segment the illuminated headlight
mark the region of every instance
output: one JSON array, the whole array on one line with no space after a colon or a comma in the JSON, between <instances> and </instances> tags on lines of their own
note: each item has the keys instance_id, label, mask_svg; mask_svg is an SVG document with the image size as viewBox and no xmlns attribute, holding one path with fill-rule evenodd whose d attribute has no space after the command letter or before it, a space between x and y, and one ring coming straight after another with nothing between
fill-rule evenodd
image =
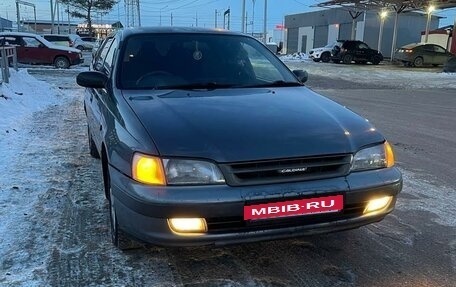
<instances>
[{"instance_id":1,"label":"illuminated headlight","mask_svg":"<svg viewBox=\"0 0 456 287\"><path fill-rule=\"evenodd\" d=\"M139 182L147 184L158 185L198 185L221 184L225 183L224 177L217 166L210 162L195 160L171 159L162 159L158 157L146 155L139 153L135 153L133 157L132 166L132 177Z\"/></svg>"},{"instance_id":2,"label":"illuminated headlight","mask_svg":"<svg viewBox=\"0 0 456 287\"><path fill-rule=\"evenodd\" d=\"M171 230L176 233L181 234L199 234L207 232L207 227L206 220L203 218L170 218L172 219L168 219L168 223Z\"/></svg>"},{"instance_id":3,"label":"illuminated headlight","mask_svg":"<svg viewBox=\"0 0 456 287\"><path fill-rule=\"evenodd\" d=\"M391 196L383 196L385 197L381 197L370 200L366 206L365 211L364 209L364 214L367 214L378 211L382 211L388 207L391 202L393 197Z\"/></svg>"},{"instance_id":4,"label":"illuminated headlight","mask_svg":"<svg viewBox=\"0 0 456 287\"><path fill-rule=\"evenodd\" d=\"M175 185L186 185L209 184L221 184L225 183L224 178L218 167L214 164L210 162L195 160L169 159L164 159L163 161L165 173L168 184Z\"/></svg>"},{"instance_id":5,"label":"illuminated headlight","mask_svg":"<svg viewBox=\"0 0 456 287\"><path fill-rule=\"evenodd\" d=\"M351 168L351 171L369 170L390 167L394 166L394 154L390 145L387 141L383 144L363 149L357 152L354 156Z\"/></svg>"}]
</instances>

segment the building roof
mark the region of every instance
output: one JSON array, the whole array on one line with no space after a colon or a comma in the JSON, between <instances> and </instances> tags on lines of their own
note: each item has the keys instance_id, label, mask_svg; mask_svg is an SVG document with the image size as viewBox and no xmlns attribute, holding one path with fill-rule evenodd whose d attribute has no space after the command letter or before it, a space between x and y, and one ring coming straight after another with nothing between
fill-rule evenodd
<instances>
[{"instance_id":1,"label":"building roof","mask_svg":"<svg viewBox=\"0 0 456 287\"><path fill-rule=\"evenodd\" d=\"M36 20L36 23L39 24L47 24L51 25L52 23L52 21L50 20ZM20 22L22 23L25 24L35 24L35 20L24 20ZM64 26L68 26L68 21L60 21L60 25ZM70 21L70 25L73 26L77 26L79 22ZM57 25L58 22L55 19L54 24L55 25Z\"/></svg>"},{"instance_id":2,"label":"building roof","mask_svg":"<svg viewBox=\"0 0 456 287\"><path fill-rule=\"evenodd\" d=\"M407 11L426 11L428 7L432 5L438 9L445 9L452 8L456 7L456 0L330 0L328 1L322 2L313 6L322 7L343 7L356 10L380 10L386 8L400 12Z\"/></svg>"}]
</instances>

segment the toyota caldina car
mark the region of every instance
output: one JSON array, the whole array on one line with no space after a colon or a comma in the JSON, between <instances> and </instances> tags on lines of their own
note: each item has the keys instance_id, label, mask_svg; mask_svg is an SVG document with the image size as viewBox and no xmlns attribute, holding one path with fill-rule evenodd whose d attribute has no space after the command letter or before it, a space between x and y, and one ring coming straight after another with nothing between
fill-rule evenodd
<instances>
[{"instance_id":1,"label":"toyota caldina car","mask_svg":"<svg viewBox=\"0 0 456 287\"><path fill-rule=\"evenodd\" d=\"M383 135L366 119L305 87L307 73L301 70L291 72L267 47L250 36L227 31L192 28L157 28L128 28L107 39L94 59L92 70L80 73L77 78L78 84L87 88L84 104L88 122L88 139L91 155L100 158L103 172L104 192L109 202L112 240L117 247L124 249L134 246L134 241L173 246L226 244L285 238L354 228L379 221L392 211L402 186L402 175L395 166L392 148Z\"/></svg>"}]
</instances>

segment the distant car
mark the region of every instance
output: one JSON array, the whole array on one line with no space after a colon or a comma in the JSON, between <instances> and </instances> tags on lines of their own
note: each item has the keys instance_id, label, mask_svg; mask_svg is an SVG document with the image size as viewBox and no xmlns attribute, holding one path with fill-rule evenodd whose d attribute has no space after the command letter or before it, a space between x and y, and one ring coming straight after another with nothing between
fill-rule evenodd
<instances>
[{"instance_id":1,"label":"distant car","mask_svg":"<svg viewBox=\"0 0 456 287\"><path fill-rule=\"evenodd\" d=\"M57 68L65 68L82 63L84 61L80 50L69 47L55 45L39 35L30 33L12 32L4 32L0 34L0 45L11 45L16 46L17 56L18 63L31 64L53 65Z\"/></svg>"},{"instance_id":2,"label":"distant car","mask_svg":"<svg viewBox=\"0 0 456 287\"><path fill-rule=\"evenodd\" d=\"M332 58L331 58L334 63L338 63L342 62L345 64L349 64L353 62L363 64L365 64L369 62L375 65L379 64L383 60L383 56L378 50L372 49L365 43L361 41L355 40L347 40L340 46L334 46L332 53Z\"/></svg>"},{"instance_id":3,"label":"distant car","mask_svg":"<svg viewBox=\"0 0 456 287\"><path fill-rule=\"evenodd\" d=\"M96 44L96 43L98 40L97 38L93 37L81 37L81 39L83 42L84 50L92 50Z\"/></svg>"},{"instance_id":4,"label":"distant car","mask_svg":"<svg viewBox=\"0 0 456 287\"><path fill-rule=\"evenodd\" d=\"M441 46L435 44L417 43L412 43L397 49L394 56L395 60L402 62L405 66L411 66L420 67L424 65L431 65L435 66L442 65L446 62L452 57L454 57L454 55Z\"/></svg>"},{"instance_id":5,"label":"distant car","mask_svg":"<svg viewBox=\"0 0 456 287\"><path fill-rule=\"evenodd\" d=\"M249 35L227 31L192 28L141 27L122 30L105 40L96 55L93 70L79 73L77 83L86 88L84 104L88 125L88 145L91 156L101 159L104 193L109 202L111 239L120 250L135 247L134 239L158 245L212 245L278 239L350 229L379 221L394 209L396 198L402 187L401 173L394 165L394 153L385 138L370 122L346 108L310 90L304 84L308 74L301 70L290 71L265 45Z\"/></svg>"},{"instance_id":6,"label":"distant car","mask_svg":"<svg viewBox=\"0 0 456 287\"><path fill-rule=\"evenodd\" d=\"M65 35L61 34L44 34L43 37L50 42L54 43L54 44L63 46L72 47L82 51L86 49L86 46L89 47L81 38L80 36L73 34L69 34ZM89 46L92 47L92 45Z\"/></svg>"},{"instance_id":7,"label":"distant car","mask_svg":"<svg viewBox=\"0 0 456 287\"><path fill-rule=\"evenodd\" d=\"M331 55L332 51L335 46L339 46L340 48L344 42L344 40L338 40L334 42L323 47L311 49L309 52L309 58L316 62L322 61L323 62L329 62L331 59Z\"/></svg>"}]
</instances>

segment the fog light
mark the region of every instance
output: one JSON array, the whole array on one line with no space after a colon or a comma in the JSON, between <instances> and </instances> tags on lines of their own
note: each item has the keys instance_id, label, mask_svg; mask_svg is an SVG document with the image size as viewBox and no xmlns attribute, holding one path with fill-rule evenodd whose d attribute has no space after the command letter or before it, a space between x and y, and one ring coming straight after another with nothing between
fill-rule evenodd
<instances>
[{"instance_id":1,"label":"fog light","mask_svg":"<svg viewBox=\"0 0 456 287\"><path fill-rule=\"evenodd\" d=\"M390 203L393 197L391 196L384 196L384 197L373 199L369 201L364 211L364 214L370 213L375 211L379 211L386 208Z\"/></svg>"},{"instance_id":2,"label":"fog light","mask_svg":"<svg viewBox=\"0 0 456 287\"><path fill-rule=\"evenodd\" d=\"M172 219L168 219L169 226L172 231L178 233L192 234L203 233L207 232L207 227L206 220L203 218L170 218Z\"/></svg>"}]
</instances>

